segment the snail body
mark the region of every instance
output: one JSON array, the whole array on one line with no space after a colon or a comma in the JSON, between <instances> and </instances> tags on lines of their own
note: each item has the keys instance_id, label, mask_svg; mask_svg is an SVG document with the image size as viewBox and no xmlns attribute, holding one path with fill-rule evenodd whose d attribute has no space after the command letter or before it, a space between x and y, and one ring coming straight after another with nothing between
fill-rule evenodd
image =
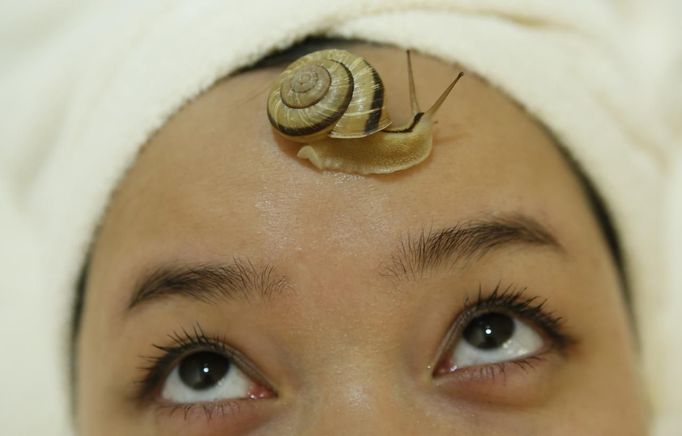
<instances>
[{"instance_id":1,"label":"snail body","mask_svg":"<svg viewBox=\"0 0 682 436\"><path fill-rule=\"evenodd\" d=\"M346 172L362 174L386 174L409 168L422 162L429 156L432 146L432 122L428 120L418 121L407 130L395 131L381 131L360 139L323 139L302 147L297 154L298 158L307 159L318 169L340 170Z\"/></svg>"},{"instance_id":2,"label":"snail body","mask_svg":"<svg viewBox=\"0 0 682 436\"><path fill-rule=\"evenodd\" d=\"M290 65L274 83L268 98L267 108L269 120L278 133L290 140L306 144L299 150L297 157L309 160L316 168L363 174L385 174L409 168L422 162L429 156L432 146L433 117L462 74L461 72L429 110L420 113L416 98L410 56L408 50L408 66L410 93L413 117L409 124L400 128L389 128L391 122L386 110L384 86L376 70L364 59L343 50L332 49L315 52L302 57Z\"/></svg>"}]
</instances>

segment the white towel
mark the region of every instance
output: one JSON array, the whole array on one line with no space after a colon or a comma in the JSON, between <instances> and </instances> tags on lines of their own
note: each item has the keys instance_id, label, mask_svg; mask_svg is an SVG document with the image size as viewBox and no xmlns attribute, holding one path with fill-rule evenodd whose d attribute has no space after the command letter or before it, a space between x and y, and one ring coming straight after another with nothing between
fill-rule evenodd
<instances>
[{"instance_id":1,"label":"white towel","mask_svg":"<svg viewBox=\"0 0 682 436\"><path fill-rule=\"evenodd\" d=\"M312 33L364 39L413 48L446 60L459 62L508 92L551 128L572 151L605 196L623 240L643 344L647 380L657 409L657 434L672 434L682 428L682 376L675 368L682 359L682 347L670 347L670 326L680 329L681 297L671 293L682 284L682 276L670 273L682 258L679 246L670 245L672 234L682 240L673 218L682 223L682 212L671 199L682 191L671 188L675 140L680 138L682 58L675 44L682 40L676 26L682 18L680 3L669 0L651 2L503 0L306 0L192 1L77 1L34 0L2 4L0 11L0 231L0 326L3 344L0 414L4 434L68 434L67 347L68 316L76 277L95 226L110 193L142 143L182 105L222 77Z\"/></svg>"}]
</instances>

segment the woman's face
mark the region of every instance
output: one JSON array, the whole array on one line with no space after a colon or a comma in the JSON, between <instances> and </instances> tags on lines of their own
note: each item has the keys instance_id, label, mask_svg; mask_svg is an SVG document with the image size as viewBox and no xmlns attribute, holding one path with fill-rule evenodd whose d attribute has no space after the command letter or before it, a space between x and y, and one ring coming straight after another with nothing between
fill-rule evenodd
<instances>
[{"instance_id":1,"label":"woman's face","mask_svg":"<svg viewBox=\"0 0 682 436\"><path fill-rule=\"evenodd\" d=\"M182 109L150 141L120 186L107 213L94 248L77 359L77 422L81 434L93 435L644 435L644 417L632 340L615 265L578 180L548 135L521 109L501 93L470 74L461 80L439 113L431 158L413 169L391 175L369 177L319 171L294 156L299 146L279 139L270 128L264 109L267 90L281 69L265 69L224 80ZM357 46L351 49L371 61L386 83L389 109L397 123L408 119L409 106L404 52L394 49ZM429 106L459 70L431 58L416 56L414 62L418 93L422 106Z\"/></svg>"}]
</instances>

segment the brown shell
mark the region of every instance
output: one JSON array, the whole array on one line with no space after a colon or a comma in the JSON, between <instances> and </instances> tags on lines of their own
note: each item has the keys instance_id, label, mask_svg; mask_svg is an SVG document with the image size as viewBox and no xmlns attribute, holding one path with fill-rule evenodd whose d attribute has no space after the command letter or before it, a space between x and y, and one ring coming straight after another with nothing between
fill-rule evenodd
<instances>
[{"instance_id":1,"label":"brown shell","mask_svg":"<svg viewBox=\"0 0 682 436\"><path fill-rule=\"evenodd\" d=\"M267 111L271 124L284 136L295 141L308 143L328 136L334 138L360 138L384 129L391 123L385 108L385 99L383 83L375 69L364 59L343 50L329 49L311 53L292 63L278 78L273 85L267 101Z\"/></svg>"}]
</instances>

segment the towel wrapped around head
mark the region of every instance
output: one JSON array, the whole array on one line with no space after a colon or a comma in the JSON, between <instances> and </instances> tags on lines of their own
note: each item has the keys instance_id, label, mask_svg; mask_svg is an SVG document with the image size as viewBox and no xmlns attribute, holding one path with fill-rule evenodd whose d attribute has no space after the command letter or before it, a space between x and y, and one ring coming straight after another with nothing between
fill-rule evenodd
<instances>
[{"instance_id":1,"label":"towel wrapped around head","mask_svg":"<svg viewBox=\"0 0 682 436\"><path fill-rule=\"evenodd\" d=\"M96 228L111 195L140 148L177 110L222 78L313 34L358 39L413 49L467 67L510 95L545 125L567 147L603 195L622 241L646 374L660 434L682 425L674 410L682 404L679 373L680 347L671 347L669 330L682 327L675 315L681 302L668 294L680 280L665 269L682 256L669 242L671 223L668 185L673 166L675 135L680 135L679 75L680 59L651 33L651 19L638 21L640 5L621 6L620 2L585 0L571 2L431 0L396 0L282 1L254 0L246 2L84 2L70 9L47 1L36 12L24 5L3 5L0 92L5 106L0 122L0 329L3 335L5 376L0 421L17 425L15 434L55 434L68 431L68 389L66 344L75 282ZM19 369L33 375L29 386Z\"/></svg>"}]
</instances>

